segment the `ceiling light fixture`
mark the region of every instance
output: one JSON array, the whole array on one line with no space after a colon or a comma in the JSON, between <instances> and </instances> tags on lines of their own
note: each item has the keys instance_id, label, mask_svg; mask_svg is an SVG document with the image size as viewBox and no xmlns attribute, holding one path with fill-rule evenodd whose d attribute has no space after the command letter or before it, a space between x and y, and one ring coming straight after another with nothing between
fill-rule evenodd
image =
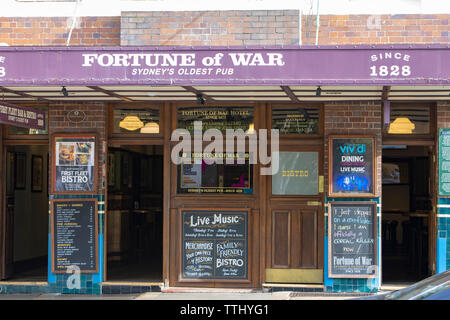
<instances>
[{"instance_id":1,"label":"ceiling light fixture","mask_svg":"<svg viewBox=\"0 0 450 320\"><path fill-rule=\"evenodd\" d=\"M322 90L320 86L318 86L316 90L316 96L321 96L321 94Z\"/></svg>"},{"instance_id":2,"label":"ceiling light fixture","mask_svg":"<svg viewBox=\"0 0 450 320\"><path fill-rule=\"evenodd\" d=\"M203 96L201 95L203 94L197 94L197 104L200 105L204 105L206 101L205 100Z\"/></svg>"}]
</instances>

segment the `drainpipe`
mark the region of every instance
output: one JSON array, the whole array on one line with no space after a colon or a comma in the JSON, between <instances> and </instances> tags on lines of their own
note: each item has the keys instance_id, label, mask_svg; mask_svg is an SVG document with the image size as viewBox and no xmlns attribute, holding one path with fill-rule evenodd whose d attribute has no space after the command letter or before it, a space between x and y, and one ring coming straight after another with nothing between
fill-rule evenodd
<instances>
[{"instance_id":1,"label":"drainpipe","mask_svg":"<svg viewBox=\"0 0 450 320\"><path fill-rule=\"evenodd\" d=\"M66 46L69 46L71 38L72 33L74 28L75 28L77 16L78 8L81 1L82 0L77 0L75 6L74 14L73 14L71 27L69 33L66 43Z\"/></svg>"},{"instance_id":2,"label":"drainpipe","mask_svg":"<svg viewBox=\"0 0 450 320\"><path fill-rule=\"evenodd\" d=\"M319 0L317 0L317 6L316 23L316 39L315 44L318 45L318 35L320 22L319 21Z\"/></svg>"}]
</instances>

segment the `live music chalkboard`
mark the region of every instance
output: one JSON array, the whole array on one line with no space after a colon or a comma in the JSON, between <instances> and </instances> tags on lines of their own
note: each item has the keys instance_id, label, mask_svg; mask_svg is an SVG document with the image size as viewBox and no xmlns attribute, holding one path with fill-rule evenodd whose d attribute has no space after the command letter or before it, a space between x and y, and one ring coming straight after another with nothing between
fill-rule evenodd
<instances>
[{"instance_id":1,"label":"live music chalkboard","mask_svg":"<svg viewBox=\"0 0 450 320\"><path fill-rule=\"evenodd\" d=\"M330 278L372 278L377 276L377 224L376 220L377 214L377 202L329 202L328 231L328 272Z\"/></svg>"},{"instance_id":2,"label":"live music chalkboard","mask_svg":"<svg viewBox=\"0 0 450 320\"><path fill-rule=\"evenodd\" d=\"M181 211L181 279L210 279L233 280L248 280L248 210L242 210L238 211L232 210L201 210L187 209Z\"/></svg>"},{"instance_id":3,"label":"live music chalkboard","mask_svg":"<svg viewBox=\"0 0 450 320\"><path fill-rule=\"evenodd\" d=\"M65 273L69 266L75 266L79 268L82 273L98 273L98 257L97 238L98 234L97 225L97 199L87 199L56 199L51 201L52 255L52 273Z\"/></svg>"},{"instance_id":4,"label":"live music chalkboard","mask_svg":"<svg viewBox=\"0 0 450 320\"><path fill-rule=\"evenodd\" d=\"M375 196L376 185L375 172L375 140L373 137L361 136L331 136L329 143L329 155L330 160L329 175L329 195L334 197L339 196L355 197L356 196Z\"/></svg>"}]
</instances>

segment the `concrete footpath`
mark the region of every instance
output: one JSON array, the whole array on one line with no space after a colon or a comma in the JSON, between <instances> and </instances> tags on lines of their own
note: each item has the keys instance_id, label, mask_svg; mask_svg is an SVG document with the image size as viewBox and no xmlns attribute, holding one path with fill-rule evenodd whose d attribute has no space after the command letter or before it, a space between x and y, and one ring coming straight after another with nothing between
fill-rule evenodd
<instances>
[{"instance_id":1,"label":"concrete footpath","mask_svg":"<svg viewBox=\"0 0 450 320\"><path fill-rule=\"evenodd\" d=\"M234 301L239 300L254 300L258 301L269 300L347 300L362 296L367 294L352 294L312 293L311 294L285 291L271 293L263 292L158 292L138 294L90 295L56 294L0 294L0 300L226 300Z\"/></svg>"}]
</instances>

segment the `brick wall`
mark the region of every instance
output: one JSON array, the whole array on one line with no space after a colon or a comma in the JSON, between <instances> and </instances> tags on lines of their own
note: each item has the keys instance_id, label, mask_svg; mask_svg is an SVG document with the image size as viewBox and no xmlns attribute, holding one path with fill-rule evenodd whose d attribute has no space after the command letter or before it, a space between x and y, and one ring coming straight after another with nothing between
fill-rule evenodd
<instances>
[{"instance_id":1,"label":"brick wall","mask_svg":"<svg viewBox=\"0 0 450 320\"><path fill-rule=\"evenodd\" d=\"M315 44L316 30L316 16L306 15L301 15L301 26L302 40L299 39L299 29L300 19L298 10L257 10L253 11L222 11L186 12L123 12L121 19L121 45L148 45L152 46L163 45L206 45L211 46L222 45L226 46L243 45L284 45ZM319 39L318 43L322 45L349 44L377 44L410 43L424 44L429 43L450 43L449 27L450 15L417 15L320 15Z\"/></svg>"},{"instance_id":2,"label":"brick wall","mask_svg":"<svg viewBox=\"0 0 450 320\"><path fill-rule=\"evenodd\" d=\"M450 41L449 14L427 15L408 15L400 14L398 15L328 15L320 16L319 40L318 43L323 45L326 44L334 45L347 44L376 44L409 43L423 44L432 43L444 43L448 44ZM302 38L304 44L315 44L315 16L304 16L302 20Z\"/></svg>"},{"instance_id":3,"label":"brick wall","mask_svg":"<svg viewBox=\"0 0 450 320\"><path fill-rule=\"evenodd\" d=\"M280 45L314 44L316 35L316 16L310 15L299 16L299 10L256 10L252 11L222 11L142 12L123 12L121 17L82 17L78 19L71 37L70 46L108 46L129 45L168 46L183 45L202 46ZM410 43L422 44L433 43L450 44L449 14L422 15L320 15L319 39L318 43L322 45L349 44L377 44ZM0 22L0 43L5 43L11 46L20 46L27 45L44 46L65 45L67 40L72 22L72 17L9 18L1 17ZM299 26L301 20L301 39L299 39Z\"/></svg>"},{"instance_id":4,"label":"brick wall","mask_svg":"<svg viewBox=\"0 0 450 320\"><path fill-rule=\"evenodd\" d=\"M121 45L148 45L152 46L161 45L223 46L252 45L287 45L298 44L298 10L284 10L274 11L262 10L258 11L214 11L192 12L123 12L121 19Z\"/></svg>"},{"instance_id":5,"label":"brick wall","mask_svg":"<svg viewBox=\"0 0 450 320\"><path fill-rule=\"evenodd\" d=\"M35 46L52 46L65 45L69 34L72 23L72 18L68 17L34 18L6 18L0 17L0 43L5 43L11 46L22 46L26 45ZM83 17L78 19L71 36L70 45L75 46L116 46L120 45L120 17Z\"/></svg>"}]
</instances>

